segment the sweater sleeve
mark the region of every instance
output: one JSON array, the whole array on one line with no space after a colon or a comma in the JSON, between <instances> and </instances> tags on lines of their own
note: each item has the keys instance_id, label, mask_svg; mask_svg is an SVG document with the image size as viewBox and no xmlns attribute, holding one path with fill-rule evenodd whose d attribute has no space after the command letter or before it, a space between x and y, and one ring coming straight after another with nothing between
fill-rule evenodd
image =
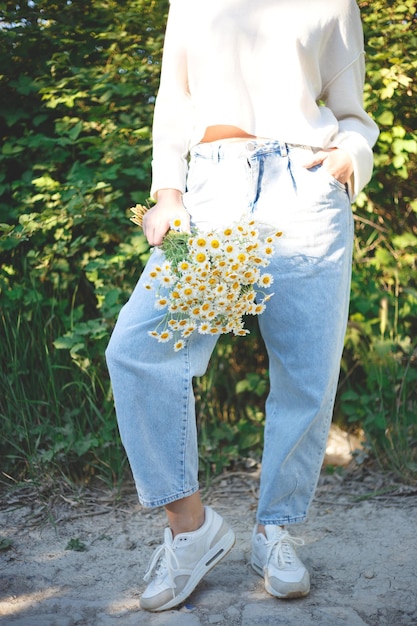
<instances>
[{"instance_id":1,"label":"sweater sleeve","mask_svg":"<svg viewBox=\"0 0 417 626\"><path fill-rule=\"evenodd\" d=\"M344 26L337 32L332 45L327 50L328 55L345 58L345 65L335 73L323 88L322 98L326 106L330 108L337 119L339 127L338 132L331 142L332 146L347 150L352 160L353 170L352 201L371 179L373 168L373 154L372 150L379 133L377 125L363 109L363 95L365 76L365 60L363 46L363 34L359 11L355 2L355 8L349 12ZM337 45L339 55L335 54Z\"/></svg>"},{"instance_id":2,"label":"sweater sleeve","mask_svg":"<svg viewBox=\"0 0 417 626\"><path fill-rule=\"evenodd\" d=\"M185 29L187 21L182 14L182 0L172 0L169 11L164 44L160 83L155 105L153 123L153 149L151 197L155 200L155 195L159 189L170 188L184 192L186 183L187 165L187 157L189 148L190 128L192 117L191 101L188 87L187 60L185 46L186 36Z\"/></svg>"},{"instance_id":3,"label":"sweater sleeve","mask_svg":"<svg viewBox=\"0 0 417 626\"><path fill-rule=\"evenodd\" d=\"M325 102L335 115L338 120L339 130L332 142L332 146L344 149L349 153L353 164L353 200L358 194L371 179L373 168L373 155L372 148L378 136L378 127L362 108L363 88L363 54L358 59L329 85L325 98Z\"/></svg>"}]
</instances>

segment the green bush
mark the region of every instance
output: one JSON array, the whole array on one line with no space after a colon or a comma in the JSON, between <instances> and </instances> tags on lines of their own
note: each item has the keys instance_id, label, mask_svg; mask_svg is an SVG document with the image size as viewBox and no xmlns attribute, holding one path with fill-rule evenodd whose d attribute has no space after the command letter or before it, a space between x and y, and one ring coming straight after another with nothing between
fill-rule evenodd
<instances>
[{"instance_id":1,"label":"green bush","mask_svg":"<svg viewBox=\"0 0 417 626\"><path fill-rule=\"evenodd\" d=\"M167 2L92 2L85 6L75 3L44 0L26 5L8 2L0 15L0 50L1 74L0 127L2 146L0 156L0 232L2 325L0 391L0 413L3 433L0 449L4 469L18 475L52 464L81 472L98 464L107 476L118 475L122 462L103 352L116 316L140 274L149 251L144 236L130 227L127 207L147 199L150 163L150 130L154 98L157 88Z\"/></svg>"},{"instance_id":2,"label":"green bush","mask_svg":"<svg viewBox=\"0 0 417 626\"><path fill-rule=\"evenodd\" d=\"M358 199L355 211L356 231L350 317L343 363L343 377L340 391L342 412L347 423L364 429L368 447L377 457L383 466L393 469L403 477L412 480L417 478L417 384L416 338L417 334L417 205L414 182L417 174L416 87L412 79L416 72L417 62L408 52L417 44L415 25L415 5L413 1L389 2L378 0L374 2L361 2L366 41L368 76L365 98L367 107L380 126L380 135L375 151L375 173L371 183Z\"/></svg>"}]
</instances>

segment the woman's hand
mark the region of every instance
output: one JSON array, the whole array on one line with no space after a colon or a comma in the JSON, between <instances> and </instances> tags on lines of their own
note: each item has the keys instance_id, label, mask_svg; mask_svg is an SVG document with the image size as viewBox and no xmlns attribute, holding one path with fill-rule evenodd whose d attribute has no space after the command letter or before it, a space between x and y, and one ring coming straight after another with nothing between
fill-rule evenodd
<instances>
[{"instance_id":1,"label":"woman's hand","mask_svg":"<svg viewBox=\"0 0 417 626\"><path fill-rule=\"evenodd\" d=\"M171 189L163 189L158 191L157 196L157 203L145 213L142 223L143 231L150 245L155 246L161 245L164 237L170 227L170 223L176 218L181 218L182 230L189 231L190 225L190 217L183 205L182 200L182 194L179 190Z\"/></svg>"},{"instance_id":2,"label":"woman's hand","mask_svg":"<svg viewBox=\"0 0 417 626\"><path fill-rule=\"evenodd\" d=\"M312 158L307 162L303 166L309 169L317 165L322 165L326 168L330 175L337 179L341 184L346 184L350 179L353 173L353 166L351 158L345 150L336 148L325 150L321 150L315 153Z\"/></svg>"}]
</instances>

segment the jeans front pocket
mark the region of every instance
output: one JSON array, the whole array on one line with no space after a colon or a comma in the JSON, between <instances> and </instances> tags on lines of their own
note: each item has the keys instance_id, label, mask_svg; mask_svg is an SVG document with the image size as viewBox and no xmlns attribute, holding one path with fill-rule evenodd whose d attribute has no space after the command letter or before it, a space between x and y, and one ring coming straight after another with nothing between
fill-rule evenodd
<instances>
[{"instance_id":1,"label":"jeans front pocket","mask_svg":"<svg viewBox=\"0 0 417 626\"><path fill-rule=\"evenodd\" d=\"M345 192L348 193L348 191L347 184L340 181L334 176L331 174L323 162L321 165L317 166L318 171L320 171L327 179L330 183Z\"/></svg>"}]
</instances>

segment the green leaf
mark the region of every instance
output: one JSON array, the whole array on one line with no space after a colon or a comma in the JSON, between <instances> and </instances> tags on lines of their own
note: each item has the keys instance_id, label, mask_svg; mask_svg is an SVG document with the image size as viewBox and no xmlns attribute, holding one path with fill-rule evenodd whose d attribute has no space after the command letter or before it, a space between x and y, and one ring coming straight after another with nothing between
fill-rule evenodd
<instances>
[{"instance_id":1,"label":"green leaf","mask_svg":"<svg viewBox=\"0 0 417 626\"><path fill-rule=\"evenodd\" d=\"M379 125L388 126L392 126L394 122L394 115L393 111L385 110L377 117L376 121L377 121Z\"/></svg>"},{"instance_id":2,"label":"green leaf","mask_svg":"<svg viewBox=\"0 0 417 626\"><path fill-rule=\"evenodd\" d=\"M83 552L87 550L87 548L86 544L82 542L79 538L71 538L67 544L65 550L77 551L78 552Z\"/></svg>"},{"instance_id":3,"label":"green leaf","mask_svg":"<svg viewBox=\"0 0 417 626\"><path fill-rule=\"evenodd\" d=\"M6 551L12 548L13 546L13 540L4 537L0 537L0 551Z\"/></svg>"}]
</instances>

